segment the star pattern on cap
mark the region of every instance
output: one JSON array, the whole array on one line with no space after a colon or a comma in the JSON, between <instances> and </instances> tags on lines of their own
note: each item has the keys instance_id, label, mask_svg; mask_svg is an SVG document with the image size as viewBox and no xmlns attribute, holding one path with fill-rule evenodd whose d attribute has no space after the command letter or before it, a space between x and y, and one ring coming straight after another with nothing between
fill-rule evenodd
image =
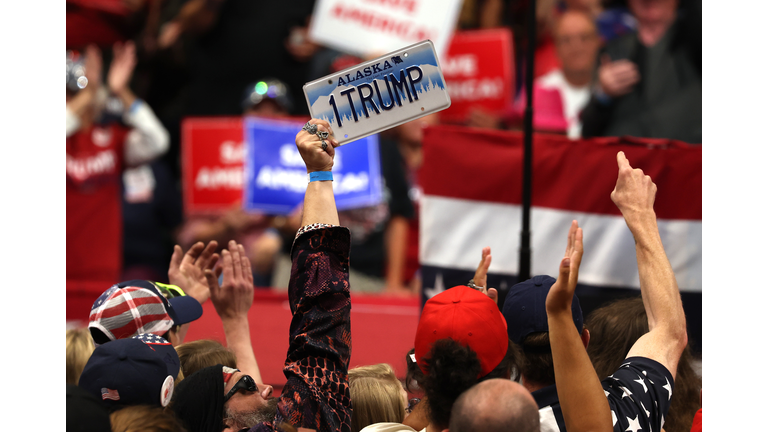
<instances>
[{"instance_id":1,"label":"star pattern on cap","mask_svg":"<svg viewBox=\"0 0 768 432\"><path fill-rule=\"evenodd\" d=\"M132 337L141 341L147 344L170 344L167 340L162 337L152 333L143 333Z\"/></svg>"}]
</instances>

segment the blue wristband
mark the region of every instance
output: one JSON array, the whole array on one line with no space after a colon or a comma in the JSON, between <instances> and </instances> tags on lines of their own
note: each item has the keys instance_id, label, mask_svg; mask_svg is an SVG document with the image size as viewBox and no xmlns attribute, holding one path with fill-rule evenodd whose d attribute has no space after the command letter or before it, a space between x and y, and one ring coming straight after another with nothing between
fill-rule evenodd
<instances>
[{"instance_id":1,"label":"blue wristband","mask_svg":"<svg viewBox=\"0 0 768 432\"><path fill-rule=\"evenodd\" d=\"M333 181L333 176L331 171L315 171L317 172L312 172L308 174L309 182L318 181Z\"/></svg>"}]
</instances>

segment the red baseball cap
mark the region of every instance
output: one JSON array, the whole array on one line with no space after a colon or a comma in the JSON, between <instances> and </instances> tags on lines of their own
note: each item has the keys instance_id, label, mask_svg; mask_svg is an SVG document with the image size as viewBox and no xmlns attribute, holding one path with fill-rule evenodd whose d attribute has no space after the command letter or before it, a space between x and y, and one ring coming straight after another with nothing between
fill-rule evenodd
<instances>
[{"instance_id":1,"label":"red baseball cap","mask_svg":"<svg viewBox=\"0 0 768 432\"><path fill-rule=\"evenodd\" d=\"M506 322L498 307L487 295L466 286L456 286L433 297L425 303L419 322L415 339L415 355L419 366L424 373L428 374L425 358L437 340L450 338L472 349L478 356L481 366L481 371L478 378L488 374L502 361L507 352L509 342L507 333Z\"/></svg>"}]
</instances>

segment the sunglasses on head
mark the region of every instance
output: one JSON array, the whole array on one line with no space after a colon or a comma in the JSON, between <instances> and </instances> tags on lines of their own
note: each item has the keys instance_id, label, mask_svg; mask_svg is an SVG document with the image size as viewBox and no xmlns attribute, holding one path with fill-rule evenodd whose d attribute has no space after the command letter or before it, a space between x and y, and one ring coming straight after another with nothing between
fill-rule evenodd
<instances>
[{"instance_id":1,"label":"sunglasses on head","mask_svg":"<svg viewBox=\"0 0 768 432\"><path fill-rule=\"evenodd\" d=\"M250 392L254 392L258 390L258 388L255 382L251 376L247 375L243 375L232 388L227 394L224 398L224 403L226 403L238 390L243 389Z\"/></svg>"},{"instance_id":2,"label":"sunglasses on head","mask_svg":"<svg viewBox=\"0 0 768 432\"><path fill-rule=\"evenodd\" d=\"M160 282L153 282L163 294L167 298L173 298L182 296L186 296L183 290L179 287L175 285L159 283Z\"/></svg>"}]
</instances>

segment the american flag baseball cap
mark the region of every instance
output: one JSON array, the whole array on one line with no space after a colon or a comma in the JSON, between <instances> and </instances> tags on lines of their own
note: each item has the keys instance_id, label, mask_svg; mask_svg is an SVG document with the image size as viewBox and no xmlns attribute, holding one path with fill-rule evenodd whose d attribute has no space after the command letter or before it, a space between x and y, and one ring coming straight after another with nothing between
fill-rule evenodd
<instances>
[{"instance_id":1,"label":"american flag baseball cap","mask_svg":"<svg viewBox=\"0 0 768 432\"><path fill-rule=\"evenodd\" d=\"M83 370L78 385L96 397L110 410L125 406L143 404L165 407L170 402L173 392L175 375L169 373L169 365L164 358L170 351L162 352L155 349L159 344L168 343L163 339L149 343L140 338L121 339L96 347ZM178 363L178 354L174 361Z\"/></svg>"},{"instance_id":2,"label":"american flag baseball cap","mask_svg":"<svg viewBox=\"0 0 768 432\"><path fill-rule=\"evenodd\" d=\"M146 344L159 355L166 364L168 369L168 374L174 377L177 377L180 369L180 359L175 349L170 342L160 336L150 333L142 333L131 338L140 340Z\"/></svg>"},{"instance_id":3,"label":"american flag baseball cap","mask_svg":"<svg viewBox=\"0 0 768 432\"><path fill-rule=\"evenodd\" d=\"M121 339L129 338L142 333L150 333L161 336L167 332L175 325L181 325L198 319L202 314L202 307L198 301L189 296L183 296L166 299L154 283L146 280L131 280L114 285L101 294L93 304L89 318L89 328L96 344L100 344Z\"/></svg>"}]
</instances>

